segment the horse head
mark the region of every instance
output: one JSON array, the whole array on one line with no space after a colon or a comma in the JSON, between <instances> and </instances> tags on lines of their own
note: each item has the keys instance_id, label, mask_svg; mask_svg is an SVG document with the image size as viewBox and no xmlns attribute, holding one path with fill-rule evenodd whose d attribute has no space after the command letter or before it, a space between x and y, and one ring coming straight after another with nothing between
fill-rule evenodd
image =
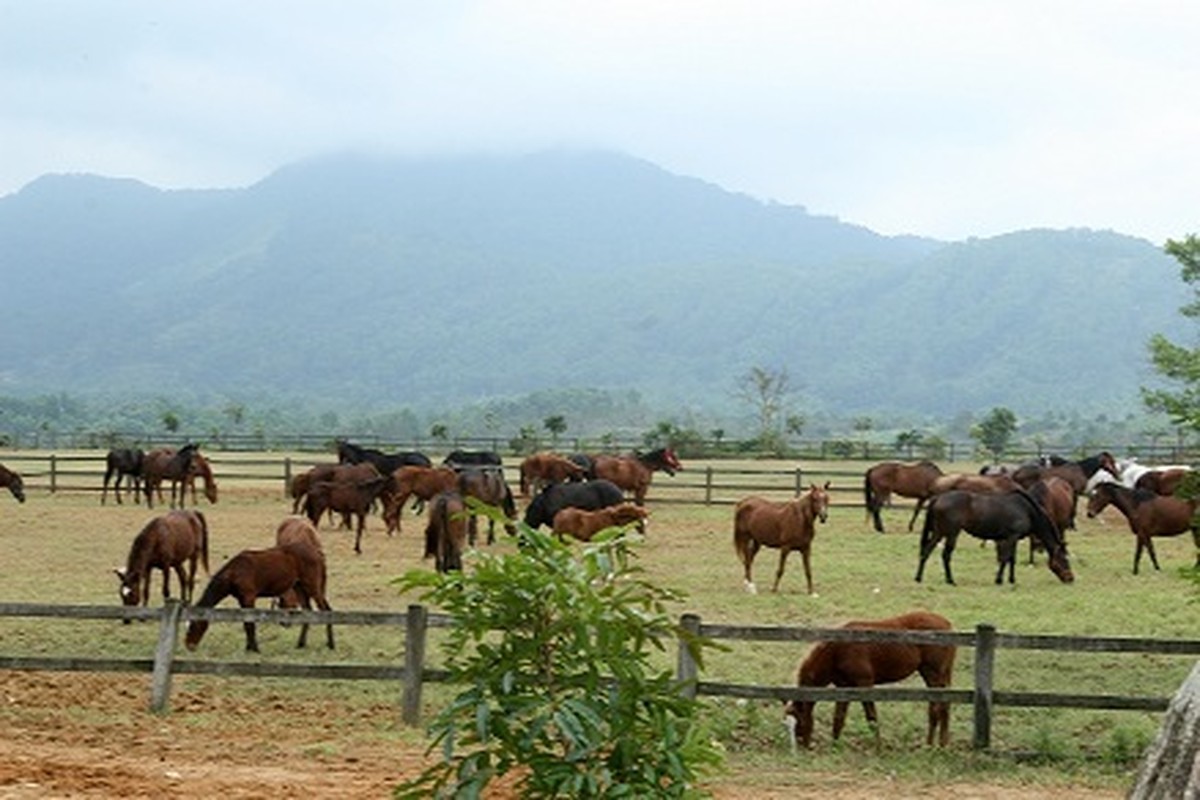
<instances>
[{"instance_id":1,"label":"horse head","mask_svg":"<svg viewBox=\"0 0 1200 800\"><path fill-rule=\"evenodd\" d=\"M828 480L822 487L818 487L815 483L810 485L810 489L806 496L810 507L815 518L825 524L828 520L828 510L830 498L828 491L830 487L830 483Z\"/></svg>"},{"instance_id":2,"label":"horse head","mask_svg":"<svg viewBox=\"0 0 1200 800\"><path fill-rule=\"evenodd\" d=\"M118 567L113 570L120 583L119 593L124 606L136 606L139 602L139 586L140 582L138 573ZM126 618L122 621L128 625L130 620Z\"/></svg>"},{"instance_id":3,"label":"horse head","mask_svg":"<svg viewBox=\"0 0 1200 800\"><path fill-rule=\"evenodd\" d=\"M10 472L8 487L13 497L21 503L25 502L26 498L23 486L23 481L20 475L15 472Z\"/></svg>"},{"instance_id":4,"label":"horse head","mask_svg":"<svg viewBox=\"0 0 1200 800\"><path fill-rule=\"evenodd\" d=\"M811 747L811 742L813 727L813 701L806 701L792 700L785 703L785 715L784 720L789 732L790 746L794 752L799 744L806 748Z\"/></svg>"}]
</instances>

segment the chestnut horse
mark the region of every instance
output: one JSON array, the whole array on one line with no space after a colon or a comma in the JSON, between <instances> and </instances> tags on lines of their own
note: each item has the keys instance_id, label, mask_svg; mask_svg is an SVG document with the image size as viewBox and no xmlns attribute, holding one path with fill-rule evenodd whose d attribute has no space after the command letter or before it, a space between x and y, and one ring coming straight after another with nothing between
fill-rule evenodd
<instances>
[{"instance_id":1,"label":"chestnut horse","mask_svg":"<svg viewBox=\"0 0 1200 800\"><path fill-rule=\"evenodd\" d=\"M757 592L751 576L751 566L760 548L764 546L781 549L780 557L772 591L777 592L789 552L794 549L800 552L805 573L808 593L814 595L810 562L811 546L815 533L815 521L826 522L828 517L829 493L830 485L827 481L822 488L812 484L808 492L792 500L780 503L757 497L747 497L736 505L734 525L734 541L735 549L744 567L745 588L751 593Z\"/></svg>"},{"instance_id":2,"label":"chestnut horse","mask_svg":"<svg viewBox=\"0 0 1200 800\"><path fill-rule=\"evenodd\" d=\"M1196 548L1196 567L1200 567L1200 529L1195 520L1197 501L1170 496L1158 495L1145 489L1130 489L1117 483L1105 482L1095 486L1089 499L1086 513L1089 518L1097 517L1110 503L1123 514L1136 538L1133 573L1138 574L1143 549L1148 553L1155 570L1160 569L1152 541L1152 537L1166 537L1179 535L1186 531L1191 531Z\"/></svg>"},{"instance_id":3,"label":"chestnut horse","mask_svg":"<svg viewBox=\"0 0 1200 800\"><path fill-rule=\"evenodd\" d=\"M389 535L400 530L403 507L410 497L415 497L418 503L428 502L441 492L452 490L457 486L458 472L448 467L404 466L391 473L391 486L384 504L383 514Z\"/></svg>"},{"instance_id":4,"label":"chestnut horse","mask_svg":"<svg viewBox=\"0 0 1200 800\"><path fill-rule=\"evenodd\" d=\"M1072 485L1064 479L1054 475L1047 475L1030 486L1028 490L1029 494L1039 504L1058 528L1065 542L1065 530L1075 529L1076 505L1076 496ZM1029 563L1033 563L1035 550L1043 549L1035 537L1030 537Z\"/></svg>"},{"instance_id":5,"label":"chestnut horse","mask_svg":"<svg viewBox=\"0 0 1200 800\"><path fill-rule=\"evenodd\" d=\"M799 667L797 679L799 687L868 687L900 681L918 672L928 688L946 688L950 686L956 653L955 645L911 644L895 642L824 641L815 645ZM845 629L882 630L951 631L951 623L942 616L926 611L913 611L896 617L870 621L853 621L840 626ZM795 742L810 748L813 729L813 709L816 701L797 700L788 702L785 709ZM927 745L933 745L936 731L939 745L945 747L949 741L949 703L929 702ZM836 701L832 737L836 741L843 730L850 701ZM869 724L878 739L879 729L874 701L863 701L862 705Z\"/></svg>"},{"instance_id":6,"label":"chestnut horse","mask_svg":"<svg viewBox=\"0 0 1200 800\"><path fill-rule=\"evenodd\" d=\"M317 565L319 569L319 596L327 597L327 567L325 555L316 529L306 517L292 516L284 519L276 529L276 547L291 549L299 558ZM279 607L284 608L298 608L305 605L303 596L293 589L279 598ZM301 633L298 647L305 647L307 638L308 624L304 623L301 628ZM332 624L327 624L327 641L330 648L334 646Z\"/></svg>"},{"instance_id":7,"label":"chestnut horse","mask_svg":"<svg viewBox=\"0 0 1200 800\"><path fill-rule=\"evenodd\" d=\"M135 500L139 500L140 486L145 455L143 450L136 448L122 448L110 450L106 456L106 470L104 475L101 502L105 504L110 480L113 480L113 487L115 499L118 504L122 504L121 491L121 485L123 478L128 478L126 491L133 493Z\"/></svg>"},{"instance_id":8,"label":"chestnut horse","mask_svg":"<svg viewBox=\"0 0 1200 800\"><path fill-rule=\"evenodd\" d=\"M209 502L215 504L218 499L218 493L217 484L209 461L197 451L193 456L191 465L184 477L180 491L180 507L182 507L185 494L190 491L193 505L197 504L196 490L195 485L198 477L202 482L204 487L204 495Z\"/></svg>"},{"instance_id":9,"label":"chestnut horse","mask_svg":"<svg viewBox=\"0 0 1200 800\"><path fill-rule=\"evenodd\" d=\"M1028 534L1037 537L1048 553L1050 570L1063 582L1073 582L1067 551L1058 528L1042 508L1026 491L1019 489L1003 494L980 493L956 490L937 495L930 501L921 535L919 563L915 580L921 582L926 561L941 540L945 540L942 555L946 583L953 584L951 561L959 533L963 530L978 538L996 542L998 567L994 583L1002 584L1004 569L1008 567L1009 583L1015 583L1015 553L1018 540Z\"/></svg>"},{"instance_id":10,"label":"chestnut horse","mask_svg":"<svg viewBox=\"0 0 1200 800\"><path fill-rule=\"evenodd\" d=\"M208 531L206 519L200 512L177 510L151 519L134 538L127 559L126 568L115 570L121 584L120 593L125 606L148 605L151 573L155 568L163 571L163 600L169 599L170 570L174 570L179 580L182 602L187 603L192 600L198 561L208 573Z\"/></svg>"},{"instance_id":11,"label":"chestnut horse","mask_svg":"<svg viewBox=\"0 0 1200 800\"><path fill-rule=\"evenodd\" d=\"M867 516L873 520L875 530L881 534L885 531L880 511L884 505L889 504L891 493L919 500L909 524L910 531L924 503L932 494L931 487L934 480L943 474L942 470L931 461L925 460L916 463L882 462L869 468L864 475L864 496Z\"/></svg>"},{"instance_id":12,"label":"chestnut horse","mask_svg":"<svg viewBox=\"0 0 1200 800\"><path fill-rule=\"evenodd\" d=\"M298 514L303 507L304 500L312 484L321 481L333 480L338 464L325 463L315 465L304 471L292 476L289 485L289 493L293 499L292 514Z\"/></svg>"},{"instance_id":13,"label":"chestnut horse","mask_svg":"<svg viewBox=\"0 0 1200 800\"><path fill-rule=\"evenodd\" d=\"M590 511L577 508L564 508L556 513L553 523L553 530L561 540L568 534L581 541L588 542L599 532L608 528L626 526L636 523L640 529L650 512L644 508L633 503L623 503L618 505Z\"/></svg>"},{"instance_id":14,"label":"chestnut horse","mask_svg":"<svg viewBox=\"0 0 1200 800\"><path fill-rule=\"evenodd\" d=\"M462 570L462 554L467 544L467 507L463 495L456 491L445 491L432 498L428 514L425 536L425 558L434 557L435 567L439 573Z\"/></svg>"},{"instance_id":15,"label":"chestnut horse","mask_svg":"<svg viewBox=\"0 0 1200 800\"><path fill-rule=\"evenodd\" d=\"M162 503L161 483L165 480L171 481L171 506L175 508L177 488L186 477L191 467L194 455L198 452L198 444L190 443L177 450L170 448L160 448L147 452L143 464L143 488L147 501L147 506L152 508L155 494Z\"/></svg>"},{"instance_id":16,"label":"chestnut horse","mask_svg":"<svg viewBox=\"0 0 1200 800\"><path fill-rule=\"evenodd\" d=\"M672 448L660 448L643 454L635 453L631 456L621 456L599 455L593 457L593 471L595 478L609 480L627 492L631 492L635 503L643 505L654 471L663 471L672 476L683 468Z\"/></svg>"},{"instance_id":17,"label":"chestnut horse","mask_svg":"<svg viewBox=\"0 0 1200 800\"><path fill-rule=\"evenodd\" d=\"M587 477L587 469L564 456L548 452L532 454L522 461L519 469L520 479L520 495L527 497L541 490L546 484L582 480Z\"/></svg>"},{"instance_id":18,"label":"chestnut horse","mask_svg":"<svg viewBox=\"0 0 1200 800\"><path fill-rule=\"evenodd\" d=\"M275 597L310 608L313 602L322 610L331 610L324 594L323 577L320 565L295 546L276 547L260 550L244 550L233 557L213 575L201 597L195 604L195 608L213 608L226 597L234 597L241 608L253 608L258 597ZM207 620L193 619L187 628L185 643L188 650L195 650L210 625ZM247 651L259 652L255 623L248 621L244 623ZM327 647L334 648L332 628L327 629ZM297 647L305 646L305 632L303 628Z\"/></svg>"},{"instance_id":19,"label":"chestnut horse","mask_svg":"<svg viewBox=\"0 0 1200 800\"><path fill-rule=\"evenodd\" d=\"M1160 495L1173 495L1184 479L1191 471L1191 467L1153 468L1137 478L1134 488L1145 489Z\"/></svg>"},{"instance_id":20,"label":"chestnut horse","mask_svg":"<svg viewBox=\"0 0 1200 800\"><path fill-rule=\"evenodd\" d=\"M7 487L12 495L19 503L24 503L26 498L24 490L23 481L20 475L16 472L0 464L0 487Z\"/></svg>"}]
</instances>

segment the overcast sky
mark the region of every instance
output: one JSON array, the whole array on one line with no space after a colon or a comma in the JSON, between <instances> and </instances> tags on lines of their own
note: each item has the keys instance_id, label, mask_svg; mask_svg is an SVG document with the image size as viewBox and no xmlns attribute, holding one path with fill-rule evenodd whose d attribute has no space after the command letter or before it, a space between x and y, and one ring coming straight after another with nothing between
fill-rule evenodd
<instances>
[{"instance_id":1,"label":"overcast sky","mask_svg":"<svg viewBox=\"0 0 1200 800\"><path fill-rule=\"evenodd\" d=\"M411 154L488 151L521 152L576 146L620 151L757 198L798 205L879 231L961 239L1034 227L1111 229L1161 242L1200 230L1200 2L901 0L586 0L337 0L0 0L0 195L10 194L44 173L81 172L136 178L161 188L248 186L284 164L314 155L354 149Z\"/></svg>"}]
</instances>

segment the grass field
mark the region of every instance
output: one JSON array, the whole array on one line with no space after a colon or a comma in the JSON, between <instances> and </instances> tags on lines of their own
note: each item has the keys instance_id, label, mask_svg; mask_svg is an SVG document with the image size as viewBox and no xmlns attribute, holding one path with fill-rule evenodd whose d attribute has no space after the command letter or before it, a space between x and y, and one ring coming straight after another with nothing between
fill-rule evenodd
<instances>
[{"instance_id":1,"label":"grass field","mask_svg":"<svg viewBox=\"0 0 1200 800\"><path fill-rule=\"evenodd\" d=\"M1067 534L1077 582L1064 586L1046 569L1044 556L1031 566L1022 547L1015 586L994 586L995 552L963 534L954 561L957 586L945 585L937 555L927 565L925 583L914 582L918 536L906 532L910 506L885 511L888 534L873 533L860 506L838 505L816 536L813 559L816 596L805 595L800 558L793 554L777 595L768 591L777 562L777 551L763 550L754 566L760 594L746 594L731 537L732 507L654 503L655 496L670 496L671 478L658 475L648 501L652 514L638 562L654 581L687 595L674 611L698 613L706 623L833 626L850 619L889 616L912 608L927 608L946 616L961 630L988 622L1005 632L1193 639L1200 635L1196 585L1183 572L1195 558L1190 536L1158 541L1161 573L1144 561L1141 575L1131 575L1133 538L1116 510L1094 521L1079 514L1079 530ZM710 719L728 754L729 770L748 786L798 786L815 775L896 776L909 781L962 780L998 784L1081 785L1116 797L1129 782L1138 757L1157 729L1160 715L1134 712L997 708L989 755L971 752L971 711L960 707L952 712L952 745L945 753L923 749L924 709L916 704L885 703L881 708L882 740L877 747L856 708L841 744L829 742L830 707L818 705L816 747L806 754L789 754L777 704L710 700ZM151 514L143 505L100 505L96 494L31 492L25 505L0 495L0 601L114 605L119 602L113 567L123 565L130 541ZM1170 696L1186 676L1195 658L1145 655L1000 651L996 666L998 690ZM386 538L380 518L370 519L361 556L352 551L352 533L322 527L330 568L330 601L338 610L401 610L418 598L400 596L390 581L405 570L430 566L421 560L422 519L406 513L401 534ZM150 657L157 632L153 625L0 619L0 651L9 654ZM218 504L202 504L212 535L212 570L243 548L268 546L289 505L278 484L240 481L223 483ZM176 684L187 690L238 693L252 703L285 692L316 703L332 697L352 708L385 708L398 697L398 687L362 682L352 684L179 677ZM403 638L375 628L339 629L337 651L294 651L295 629L261 627L261 659L395 664L403 653ZM728 651L708 653L702 679L790 686L807 645L737 642ZM196 656L223 660L243 658L241 626L214 625ZM118 714L144 714L143 678L129 676L138 688ZM972 652L963 650L957 664L955 686L970 686ZM389 719L376 735L413 743L421 733L400 730ZM447 688L434 686L426 695L430 708L444 699ZM347 722L346 735L371 735L357 718ZM821 465L805 465L812 480L821 480ZM512 548L501 532L497 550ZM161 602L156 576L153 604ZM854 502L848 490L836 502Z\"/></svg>"}]
</instances>

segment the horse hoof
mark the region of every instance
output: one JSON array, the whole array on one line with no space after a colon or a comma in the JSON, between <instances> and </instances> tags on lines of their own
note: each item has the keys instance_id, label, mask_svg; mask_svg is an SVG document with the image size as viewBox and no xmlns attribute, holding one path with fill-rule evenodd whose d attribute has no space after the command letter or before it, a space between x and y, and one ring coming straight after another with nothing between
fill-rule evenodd
<instances>
[{"instance_id":1,"label":"horse hoof","mask_svg":"<svg viewBox=\"0 0 1200 800\"><path fill-rule=\"evenodd\" d=\"M757 594L757 588L753 582L745 582L745 590L750 594Z\"/></svg>"},{"instance_id":2,"label":"horse hoof","mask_svg":"<svg viewBox=\"0 0 1200 800\"><path fill-rule=\"evenodd\" d=\"M818 593L814 591L809 594L810 598L816 599L820 597L819 593Z\"/></svg>"}]
</instances>

